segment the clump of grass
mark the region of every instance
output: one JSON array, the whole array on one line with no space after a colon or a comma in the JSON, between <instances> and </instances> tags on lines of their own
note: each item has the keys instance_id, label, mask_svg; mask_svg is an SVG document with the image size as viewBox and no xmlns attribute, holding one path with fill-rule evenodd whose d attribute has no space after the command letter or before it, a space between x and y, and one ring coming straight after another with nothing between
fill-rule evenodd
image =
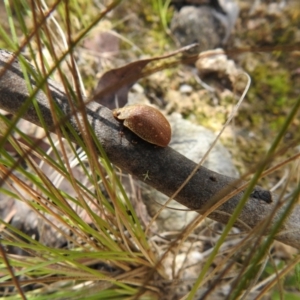
<instances>
[{"instance_id":1,"label":"clump of grass","mask_svg":"<svg viewBox=\"0 0 300 300\"><path fill-rule=\"evenodd\" d=\"M10 202L25 203L34 214L34 219L25 219L33 222L32 227L39 229L40 236L26 234L14 224L10 224L11 216L2 219L1 275L0 284L3 296L9 299L25 298L54 299L157 299L166 295L173 299L178 295L178 285L186 286L180 276L184 270L176 265L177 253L186 252L186 258L195 242L192 232L197 226L197 220L166 244L162 240L154 241L155 237L145 230L130 199L122 184L123 174L111 164L88 124L82 122L82 131L80 136L69 126L67 132L60 120L64 116L54 104L51 111L56 122L56 135L51 134L45 124L42 137L33 136L16 125L26 110L26 106L12 119L1 116L2 130L0 167L2 181L1 192ZM47 8L42 1L20 2L5 2L11 35L0 28L5 47L17 53L23 50L37 70L37 74L33 73L30 65L19 56L31 95L26 104L35 103L35 92L42 91L47 94L46 79L52 77L62 82L75 110L82 100L79 95L86 94L83 80L76 64L76 58L80 53L76 46L95 24L108 17L109 12L121 2L116 1L99 8L99 13L84 1L55 2ZM254 231L245 237L230 240L230 233L243 203L220 234L210 230L204 237L215 236L215 245L200 263L191 291L185 291L184 298L191 299L198 293L209 287L204 293L208 295L220 284L231 283L233 299L259 288L260 274L270 282L265 288L265 294L289 270L298 265L299 256L285 265L277 266L271 262L272 271L264 268L274 236L284 217L278 221L270 235L265 239ZM167 5L160 1L153 1L153 5L159 13L165 30L168 22ZM271 158L291 119L282 125L282 130L267 154ZM250 184L256 184L265 166L263 163ZM40 90L35 90L31 85L31 76L37 81ZM166 264L165 258L170 254L175 253L171 264ZM174 276L171 280L166 274L171 268ZM12 145L14 152L7 151L4 145ZM219 264L211 272L211 267L217 260ZM234 241L236 246L226 245L227 241ZM235 274L227 279L228 269ZM71 134L77 145L67 137ZM82 7L86 8L86 14L82 14ZM45 123L39 113L41 124ZM271 88L277 85L270 81ZM16 254L16 250L21 250L22 254ZM274 278L276 272L281 274Z\"/></svg>"}]
</instances>

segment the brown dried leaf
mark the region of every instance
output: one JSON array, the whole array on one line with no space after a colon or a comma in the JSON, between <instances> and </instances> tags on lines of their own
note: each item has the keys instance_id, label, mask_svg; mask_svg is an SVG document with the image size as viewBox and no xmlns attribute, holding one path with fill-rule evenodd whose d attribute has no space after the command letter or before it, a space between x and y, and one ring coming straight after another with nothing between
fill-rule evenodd
<instances>
[{"instance_id":1,"label":"brown dried leaf","mask_svg":"<svg viewBox=\"0 0 300 300\"><path fill-rule=\"evenodd\" d=\"M191 45L165 55L147 59L138 60L121 67L113 69L103 74L99 81L94 95L93 100L111 109L118 107L123 107L127 103L128 93L130 89L136 81L145 76L143 71L144 71L145 66L151 62L162 60L162 64L159 69L167 68L169 61L166 59L177 56L179 54L179 58L175 58L175 62L179 63L181 62L182 54L187 51L196 46L195 44Z\"/></svg>"}]
</instances>

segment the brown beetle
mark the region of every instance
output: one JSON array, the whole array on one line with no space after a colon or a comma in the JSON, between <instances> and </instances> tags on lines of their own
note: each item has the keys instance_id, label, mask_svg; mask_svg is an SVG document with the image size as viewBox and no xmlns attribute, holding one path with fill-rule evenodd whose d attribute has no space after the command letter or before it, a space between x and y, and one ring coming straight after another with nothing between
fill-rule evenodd
<instances>
[{"instance_id":1,"label":"brown beetle","mask_svg":"<svg viewBox=\"0 0 300 300\"><path fill-rule=\"evenodd\" d=\"M171 138L171 128L169 123L162 113L158 110L152 107L145 105L138 104L134 105L131 105L116 109L113 112L114 117L119 120L124 122L124 126L128 128L137 135L144 140L148 142L162 147L166 147L169 143Z\"/></svg>"}]
</instances>

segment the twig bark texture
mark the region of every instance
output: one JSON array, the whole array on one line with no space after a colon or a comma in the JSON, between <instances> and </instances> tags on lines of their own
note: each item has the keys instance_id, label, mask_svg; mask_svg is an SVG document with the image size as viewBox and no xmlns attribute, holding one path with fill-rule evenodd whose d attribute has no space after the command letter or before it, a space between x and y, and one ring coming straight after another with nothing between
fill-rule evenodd
<instances>
[{"instance_id":1,"label":"twig bark texture","mask_svg":"<svg viewBox=\"0 0 300 300\"><path fill-rule=\"evenodd\" d=\"M163 148L155 146L143 141L121 125L113 116L111 110L92 101L86 107L87 117L97 137L112 163L141 180L145 180L145 174L149 175L145 182L168 196L172 196L194 169L196 164L169 147ZM201 166L194 176L175 198L180 203L193 210L201 212L211 204L210 200L220 194L224 195L224 189L230 193L236 188L235 179L211 171ZM1 108L15 115L29 96L25 81L18 60L14 58L12 53L4 50L0 50L0 104ZM238 222L234 225L245 230L245 224L248 228L253 228L264 221L276 211L271 221L270 226L277 220L284 211L285 205L276 209L279 199L277 195L256 186L238 218L243 222ZM276 238L277 240L300 249L300 206L296 205L285 222ZM242 197L243 191L233 197L208 216L213 219L222 223L226 224ZM50 79L48 85L52 94L52 98L65 114L70 114L70 108L68 104L67 97L62 88ZM50 108L49 101L45 94L40 90L36 97L44 119L48 127L54 129ZM32 104L22 117L27 120L40 126L39 119ZM80 135L78 127L74 117L70 117L68 121ZM119 131L123 131L122 137Z\"/></svg>"}]
</instances>

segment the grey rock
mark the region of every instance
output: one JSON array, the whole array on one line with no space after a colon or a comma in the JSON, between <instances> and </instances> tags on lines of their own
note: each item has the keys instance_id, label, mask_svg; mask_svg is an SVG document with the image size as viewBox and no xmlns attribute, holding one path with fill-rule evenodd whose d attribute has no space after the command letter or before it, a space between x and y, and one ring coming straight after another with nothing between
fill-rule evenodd
<instances>
[{"instance_id":1,"label":"grey rock","mask_svg":"<svg viewBox=\"0 0 300 300\"><path fill-rule=\"evenodd\" d=\"M216 48L225 45L228 40L237 19L239 11L238 5L232 0L223 0L219 2L226 14L220 12L208 5L196 6L191 5L182 7L179 12L175 13L171 22L171 31L178 42L182 46L198 43L199 47L193 48L193 52L199 52Z\"/></svg>"},{"instance_id":2,"label":"grey rock","mask_svg":"<svg viewBox=\"0 0 300 300\"><path fill-rule=\"evenodd\" d=\"M200 52L206 50L213 49L221 45L222 36L226 33L218 33L218 25L213 15L212 9L208 6L197 7L191 6L184 6L179 12L175 14L171 22L171 30L173 34L178 41L181 46L184 46L195 43L198 43L199 45L195 51Z\"/></svg>"}]
</instances>

